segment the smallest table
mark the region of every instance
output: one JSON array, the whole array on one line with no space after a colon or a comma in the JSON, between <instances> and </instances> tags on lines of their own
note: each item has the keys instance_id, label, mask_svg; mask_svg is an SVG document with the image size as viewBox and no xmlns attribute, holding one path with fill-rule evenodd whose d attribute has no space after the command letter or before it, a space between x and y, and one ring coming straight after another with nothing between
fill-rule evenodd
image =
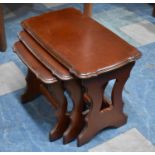
<instances>
[{"instance_id":1,"label":"smallest table","mask_svg":"<svg viewBox=\"0 0 155 155\"><path fill-rule=\"evenodd\" d=\"M17 41L14 45L13 49L14 51L24 63L28 68L28 73L26 77L27 87L26 91L25 92L22 96L22 103L26 103L30 101L31 101L37 97L42 94L43 95L47 98L50 104L52 104L55 110L55 114L57 118L57 121L50 133L50 140L54 140L58 139L62 137L66 129L68 128L70 120L69 118L69 114L67 111L67 101L64 94L64 90L62 84L62 82L55 77L36 57L31 53L35 52L33 50L34 45L36 45L33 40L27 37L27 40L26 38L27 34L23 32L22 32L18 35L23 36L19 38L24 38L25 36L25 41L32 41L31 45L34 44L32 47L31 52L26 46L26 42L24 45L21 41ZM41 50L38 51L39 47L38 47L36 51L40 57L39 53ZM60 66L59 66L59 70L62 67ZM55 64L52 65L54 65L57 67ZM24 39L21 40L24 41Z\"/></svg>"},{"instance_id":2,"label":"smallest table","mask_svg":"<svg viewBox=\"0 0 155 155\"><path fill-rule=\"evenodd\" d=\"M135 48L106 28L87 16L83 15L80 11L72 8L68 8L62 10L46 13L36 17L33 17L22 22L22 26L42 47L73 74L75 78L79 80L84 89L85 93L89 96L91 103L89 111L85 118L81 117L82 113L82 109L81 108L83 104L81 97L78 93L74 93L74 97L78 101L74 103L74 107L71 116L72 127L69 131L73 131L80 121L84 119L86 123L84 128L78 136L78 145L80 146L88 141L101 130L107 127L117 127L122 125L126 122L127 118L123 111L122 91L125 84L130 74L130 72L136 61L141 55ZM106 87L109 81L115 79L115 83L112 92L111 99L108 100L103 94ZM79 118L78 121L74 118ZM46 22L47 24L43 24Z\"/></svg>"}]
</instances>

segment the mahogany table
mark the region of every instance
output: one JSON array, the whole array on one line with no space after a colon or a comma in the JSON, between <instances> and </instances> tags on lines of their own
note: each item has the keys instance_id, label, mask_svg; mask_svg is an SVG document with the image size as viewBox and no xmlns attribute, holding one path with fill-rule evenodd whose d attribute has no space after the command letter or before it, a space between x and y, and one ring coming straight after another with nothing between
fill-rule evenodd
<instances>
[{"instance_id":1,"label":"mahogany table","mask_svg":"<svg viewBox=\"0 0 155 155\"><path fill-rule=\"evenodd\" d=\"M23 44L19 41L14 44L14 51L26 65L28 68L28 73L26 78L27 84L27 89L25 93L24 93L22 97L22 102L24 103L28 103L26 102L31 101L37 97L38 97L38 95L42 94L46 97L56 110L57 122L54 127L51 131L50 135L52 139L53 140L57 140L55 139L61 138L64 132L67 128L69 124L70 120L69 115L67 112L67 101L64 95L64 90L62 86L61 81L56 78L45 66L41 64Z\"/></svg>"},{"instance_id":2,"label":"mahogany table","mask_svg":"<svg viewBox=\"0 0 155 155\"><path fill-rule=\"evenodd\" d=\"M69 80L65 86L74 102L74 107L70 117L71 121L68 128L63 135L64 143L67 143L74 139L72 138L78 135L78 145L80 146L88 141L101 130L107 127L117 127L123 125L126 121L127 117L123 112L123 107L122 94L123 88L130 74L130 72L136 61L141 55L135 48L123 40L115 34L89 17L84 15L79 11L73 8L69 8L53 12L46 13L39 16L27 19L22 22L22 27L53 57L61 64L68 69L69 72L74 76L73 80ZM85 92L90 97L91 105L89 111L85 118L82 113L83 101L83 87ZM109 81L114 79L116 80L113 89L110 101L103 97L103 93ZM77 127L81 122L86 123L84 128L79 135L75 134L75 130L79 127ZM47 24L42 24L46 22Z\"/></svg>"}]
</instances>

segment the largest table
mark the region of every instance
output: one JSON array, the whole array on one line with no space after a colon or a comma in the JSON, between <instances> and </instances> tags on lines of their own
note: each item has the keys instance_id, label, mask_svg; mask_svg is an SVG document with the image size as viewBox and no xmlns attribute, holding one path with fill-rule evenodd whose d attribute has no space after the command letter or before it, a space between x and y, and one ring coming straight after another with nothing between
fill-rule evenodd
<instances>
[{"instance_id":1,"label":"largest table","mask_svg":"<svg viewBox=\"0 0 155 155\"><path fill-rule=\"evenodd\" d=\"M136 49L112 32L89 17L84 15L79 11L73 8L69 8L58 11L46 13L42 15L25 20L22 24L23 28L35 38L40 44L43 47L62 64L74 75L74 79L70 83L69 88L73 100L74 106L71 118L72 127L67 132L72 133L77 128L78 122L85 121L86 123L85 127L79 135L78 138L78 145L81 145L85 143L101 130L109 126L118 127L125 123L127 118L123 111L122 91L125 83L135 62L141 55ZM89 109L89 113L84 118L82 115L82 109L83 103L81 94L83 90L77 83L81 83L91 102L91 105ZM103 95L105 89L109 81L115 79L115 83L112 90L111 99L107 100ZM66 136L64 141L68 141L71 137Z\"/></svg>"}]
</instances>

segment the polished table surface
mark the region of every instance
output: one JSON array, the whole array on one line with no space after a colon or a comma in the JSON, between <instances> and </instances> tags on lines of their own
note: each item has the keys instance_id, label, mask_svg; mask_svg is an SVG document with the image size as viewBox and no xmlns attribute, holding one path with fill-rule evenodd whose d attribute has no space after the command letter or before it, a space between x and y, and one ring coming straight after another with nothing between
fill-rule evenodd
<instances>
[{"instance_id":1,"label":"polished table surface","mask_svg":"<svg viewBox=\"0 0 155 155\"><path fill-rule=\"evenodd\" d=\"M86 78L94 76L115 69L124 65L140 57L140 54L137 49L130 45L105 27L101 25L92 19L84 15L79 11L73 8L64 9L59 11L46 13L39 16L28 19L23 21L22 25L26 31L28 31L47 51L55 57L66 67L79 78Z\"/></svg>"},{"instance_id":2,"label":"polished table surface","mask_svg":"<svg viewBox=\"0 0 155 155\"><path fill-rule=\"evenodd\" d=\"M69 71L55 59L43 48L27 33L25 31L21 31L18 35L19 38L23 43L36 58L41 62L55 75L60 79L63 80L68 80L73 78Z\"/></svg>"},{"instance_id":3,"label":"polished table surface","mask_svg":"<svg viewBox=\"0 0 155 155\"><path fill-rule=\"evenodd\" d=\"M39 62L28 50L20 41L19 41L15 43L13 49L23 62L27 65L30 70L32 70L33 73L38 76L36 77L45 83L50 84L56 82L57 80L47 68L46 70L46 67Z\"/></svg>"}]
</instances>

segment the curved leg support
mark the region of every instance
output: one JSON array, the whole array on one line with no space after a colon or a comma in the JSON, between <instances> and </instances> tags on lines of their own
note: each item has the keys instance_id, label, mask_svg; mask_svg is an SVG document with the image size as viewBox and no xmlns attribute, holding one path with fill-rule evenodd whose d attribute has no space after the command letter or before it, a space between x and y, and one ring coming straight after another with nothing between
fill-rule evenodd
<instances>
[{"instance_id":1,"label":"curved leg support","mask_svg":"<svg viewBox=\"0 0 155 155\"><path fill-rule=\"evenodd\" d=\"M88 114L86 117L86 125L85 127L79 135L78 138L78 146L80 146L84 144L90 140L93 137L101 130L107 127L118 127L126 123L127 118L123 111L122 91L125 84L129 76L131 69L134 64L135 63L131 63L131 64L125 66L119 69L114 71L95 78L90 79L83 81L83 85L86 89L88 94L92 101L92 105ZM101 109L103 98L102 94L103 92L102 88L104 88L106 84L106 82L116 78L116 81L113 88L112 95L112 104L111 106L104 109Z\"/></svg>"},{"instance_id":2,"label":"curved leg support","mask_svg":"<svg viewBox=\"0 0 155 155\"><path fill-rule=\"evenodd\" d=\"M59 106L55 108L57 109L56 110L57 122L54 127L51 131L49 137L50 137L50 141L52 141L58 139L62 137L64 132L67 128L69 124L70 120L69 118L69 114L67 114L67 103L66 99L64 95L64 90L62 86L62 84L59 80L58 82L51 84L49 88L49 91L51 95L54 99L53 101L57 102L54 104Z\"/></svg>"},{"instance_id":3,"label":"curved leg support","mask_svg":"<svg viewBox=\"0 0 155 155\"><path fill-rule=\"evenodd\" d=\"M66 80L65 87L67 91L70 95L72 99L74 105L73 106L73 110L72 110L70 118L71 120L69 127L68 127L63 136L63 142L64 144L68 143L77 137L84 125L84 117L82 113L83 109L83 99L82 90L80 85L77 80L69 80L71 81L67 81Z\"/></svg>"}]
</instances>

